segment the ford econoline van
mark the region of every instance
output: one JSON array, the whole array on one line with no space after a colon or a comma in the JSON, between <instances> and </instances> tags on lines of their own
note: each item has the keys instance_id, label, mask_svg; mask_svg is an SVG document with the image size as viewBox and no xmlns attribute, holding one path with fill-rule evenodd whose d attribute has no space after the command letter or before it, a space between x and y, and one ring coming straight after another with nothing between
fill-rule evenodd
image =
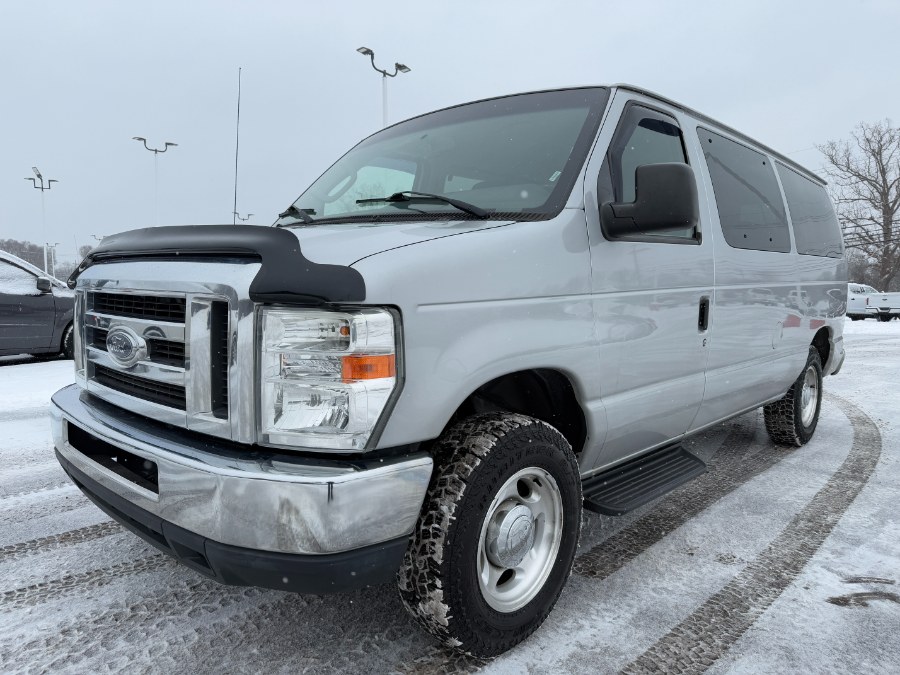
<instances>
[{"instance_id":1,"label":"ford econoline van","mask_svg":"<svg viewBox=\"0 0 900 675\"><path fill-rule=\"evenodd\" d=\"M193 569L218 581L318 594L396 580L403 603L418 622L446 645L480 657L498 654L532 634L550 613L572 568L584 508L611 515L629 512L705 471L704 462L683 447L684 438L761 406L773 443L801 446L816 430L825 376L841 368L848 275L840 230L822 180L790 159L697 111L637 87L617 85L524 93L455 106L400 122L365 139L330 167L281 214L274 226L159 227L106 237L69 279L76 292L75 368L78 382L53 396L53 432L58 459L75 483L114 519Z\"/></svg>"}]
</instances>

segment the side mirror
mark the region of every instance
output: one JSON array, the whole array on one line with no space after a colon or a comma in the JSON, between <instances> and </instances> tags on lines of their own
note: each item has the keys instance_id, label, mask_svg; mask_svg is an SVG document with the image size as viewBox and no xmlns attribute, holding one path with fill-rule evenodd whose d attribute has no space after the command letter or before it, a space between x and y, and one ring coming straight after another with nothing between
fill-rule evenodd
<instances>
[{"instance_id":1,"label":"side mirror","mask_svg":"<svg viewBox=\"0 0 900 675\"><path fill-rule=\"evenodd\" d=\"M693 171L689 165L682 163L663 163L638 166L635 173L636 198L633 203L604 203L601 207L601 222L605 235L612 237L644 234L670 229L695 227L699 221L699 208L696 183Z\"/></svg>"},{"instance_id":2,"label":"side mirror","mask_svg":"<svg viewBox=\"0 0 900 675\"><path fill-rule=\"evenodd\" d=\"M40 292L44 293L48 293L52 291L52 284L49 278L43 277L37 277L37 288Z\"/></svg>"}]
</instances>

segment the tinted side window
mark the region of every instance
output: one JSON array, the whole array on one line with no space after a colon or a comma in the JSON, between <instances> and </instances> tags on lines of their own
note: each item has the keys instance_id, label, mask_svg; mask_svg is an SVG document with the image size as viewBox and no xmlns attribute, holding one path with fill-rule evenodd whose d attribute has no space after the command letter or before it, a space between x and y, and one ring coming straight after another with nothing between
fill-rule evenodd
<instances>
[{"instance_id":1,"label":"tinted side window","mask_svg":"<svg viewBox=\"0 0 900 675\"><path fill-rule=\"evenodd\" d=\"M839 224L830 200L824 187L813 182L781 163L777 163L777 169L786 197L798 253L802 254L841 258L842 252L842 238Z\"/></svg>"},{"instance_id":2,"label":"tinted side window","mask_svg":"<svg viewBox=\"0 0 900 675\"><path fill-rule=\"evenodd\" d=\"M721 224L726 242L736 248L783 252L790 252L790 237L783 203L773 168L765 155L698 126L698 133L709 170L713 186Z\"/></svg>"},{"instance_id":3,"label":"tinted side window","mask_svg":"<svg viewBox=\"0 0 900 675\"><path fill-rule=\"evenodd\" d=\"M600 171L598 190L601 202L632 203L636 197L635 173L638 166L672 162L687 163L681 132L675 119L657 111L633 104L625 110ZM654 233L640 233L644 236L654 236L694 238L694 228L678 228Z\"/></svg>"}]
</instances>

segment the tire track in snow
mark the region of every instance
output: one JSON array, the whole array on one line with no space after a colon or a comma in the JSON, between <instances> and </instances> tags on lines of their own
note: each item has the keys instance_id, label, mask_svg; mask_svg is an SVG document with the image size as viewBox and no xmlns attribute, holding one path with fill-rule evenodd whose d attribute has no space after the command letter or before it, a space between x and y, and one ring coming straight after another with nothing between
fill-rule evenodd
<instances>
[{"instance_id":1,"label":"tire track in snow","mask_svg":"<svg viewBox=\"0 0 900 675\"><path fill-rule=\"evenodd\" d=\"M250 600L268 594L277 599L281 597L279 593L258 588L225 586L190 571L189 578L177 579L155 594L143 595L137 587L130 597L91 611L67 615L63 623L36 635L30 633L25 640L11 630L0 636L0 672L9 672L18 664L40 664L44 668L65 667L79 672L78 664L101 653L108 668L105 655L123 650L129 659L140 658L152 663L175 642L183 643L210 624L202 619L228 608L243 605ZM188 618L193 620L186 626L180 626L170 642L162 639L165 629Z\"/></svg>"},{"instance_id":2,"label":"tire track in snow","mask_svg":"<svg viewBox=\"0 0 900 675\"><path fill-rule=\"evenodd\" d=\"M99 588L115 581L124 576L151 570L168 565L175 566L175 561L165 554L157 554L148 557L100 568L77 574L68 574L60 578L34 584L0 593L0 608L7 611L35 605L59 598L74 590L80 591Z\"/></svg>"},{"instance_id":3,"label":"tire track in snow","mask_svg":"<svg viewBox=\"0 0 900 675\"><path fill-rule=\"evenodd\" d=\"M80 494L76 487L70 480L59 484L55 484L31 490L0 496L0 508L6 508L12 500L16 500L34 495L40 495L52 491L59 491L70 492L73 494Z\"/></svg>"},{"instance_id":4,"label":"tire track in snow","mask_svg":"<svg viewBox=\"0 0 900 675\"><path fill-rule=\"evenodd\" d=\"M49 487L57 487L66 481L66 476L62 468L54 458L50 456L45 460L35 462L29 461L21 465L4 466L0 488L0 499L21 495L25 493L43 490Z\"/></svg>"},{"instance_id":5,"label":"tire track in snow","mask_svg":"<svg viewBox=\"0 0 900 675\"><path fill-rule=\"evenodd\" d=\"M796 449L772 444L766 440L753 441L760 420L756 414L750 427L730 432L709 463L709 471L667 495L647 513L576 559L572 572L583 576L602 580L624 567L671 532L680 527L747 482L789 456Z\"/></svg>"},{"instance_id":6,"label":"tire track in snow","mask_svg":"<svg viewBox=\"0 0 900 675\"><path fill-rule=\"evenodd\" d=\"M823 543L872 476L881 455L882 439L876 424L859 407L833 394L828 397L837 403L852 424L854 435L852 446L845 460L814 497L788 524L759 556L745 567L734 579L620 672L629 674L669 672L688 673L703 673L729 650L796 578Z\"/></svg>"},{"instance_id":7,"label":"tire track in snow","mask_svg":"<svg viewBox=\"0 0 900 675\"><path fill-rule=\"evenodd\" d=\"M114 521L107 521L98 524L69 531L58 534L31 540L10 545L0 548L0 562L5 562L17 559L40 552L51 550L108 536L122 531L122 527Z\"/></svg>"}]
</instances>

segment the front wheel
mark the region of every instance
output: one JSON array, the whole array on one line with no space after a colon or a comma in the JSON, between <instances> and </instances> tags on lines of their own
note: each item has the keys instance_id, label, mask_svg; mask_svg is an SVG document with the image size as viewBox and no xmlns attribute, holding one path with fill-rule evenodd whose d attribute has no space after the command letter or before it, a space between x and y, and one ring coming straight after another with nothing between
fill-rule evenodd
<instances>
[{"instance_id":1,"label":"front wheel","mask_svg":"<svg viewBox=\"0 0 900 675\"><path fill-rule=\"evenodd\" d=\"M439 442L435 450L436 469L421 515L398 576L401 599L410 613L427 630L446 645L474 656L487 657L502 653L529 636L543 622L555 604L572 567L581 523L581 487L578 469L570 445L558 431L540 420L516 414L493 413L474 416L453 427Z\"/></svg>"},{"instance_id":2,"label":"front wheel","mask_svg":"<svg viewBox=\"0 0 900 675\"><path fill-rule=\"evenodd\" d=\"M811 439L817 425L821 405L823 372L819 354L815 347L810 347L807 362L801 374L782 399L764 406L764 415L766 428L772 440L777 444L783 445L802 446Z\"/></svg>"},{"instance_id":3,"label":"front wheel","mask_svg":"<svg viewBox=\"0 0 900 675\"><path fill-rule=\"evenodd\" d=\"M61 353L65 359L73 359L74 355L74 344L73 327L71 323L65 330L61 342Z\"/></svg>"}]
</instances>

